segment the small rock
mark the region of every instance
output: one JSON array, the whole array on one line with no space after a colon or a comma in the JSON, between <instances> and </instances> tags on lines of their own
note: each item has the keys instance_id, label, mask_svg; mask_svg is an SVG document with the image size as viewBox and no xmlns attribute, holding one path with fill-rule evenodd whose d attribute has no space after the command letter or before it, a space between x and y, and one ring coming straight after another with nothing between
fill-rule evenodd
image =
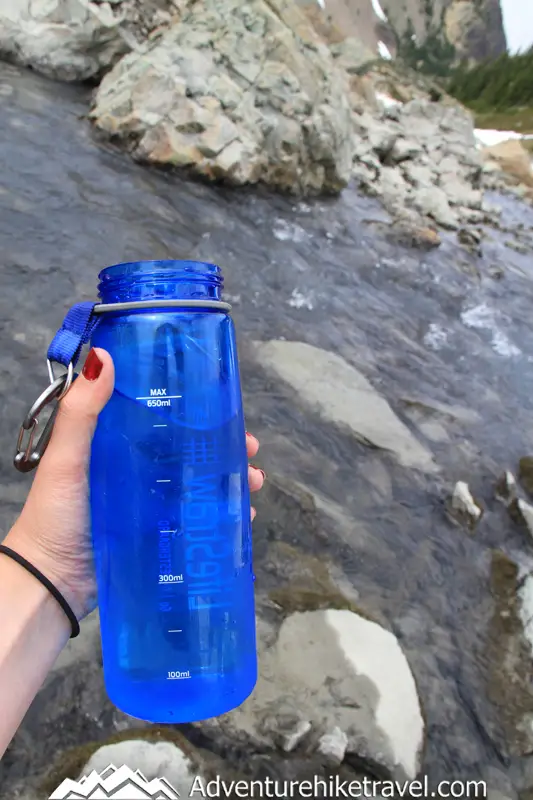
<instances>
[{"instance_id":1,"label":"small rock","mask_svg":"<svg viewBox=\"0 0 533 800\"><path fill-rule=\"evenodd\" d=\"M386 207L392 211L396 208L402 206L409 190L409 188L399 171L391 167L383 166L379 178L376 182L375 187L377 192L381 196Z\"/></svg>"},{"instance_id":2,"label":"small rock","mask_svg":"<svg viewBox=\"0 0 533 800\"><path fill-rule=\"evenodd\" d=\"M460 243L466 246L473 247L477 247L481 243L483 234L481 230L472 228L461 228L458 232L458 239Z\"/></svg>"},{"instance_id":3,"label":"small rock","mask_svg":"<svg viewBox=\"0 0 533 800\"><path fill-rule=\"evenodd\" d=\"M398 164L415 158L423 152L422 147L415 142L402 138L398 138L395 142L390 153L390 161L395 164Z\"/></svg>"},{"instance_id":4,"label":"small rock","mask_svg":"<svg viewBox=\"0 0 533 800\"><path fill-rule=\"evenodd\" d=\"M498 281L505 277L505 273L502 267L496 266L490 268L488 272L490 278Z\"/></svg>"},{"instance_id":5,"label":"small rock","mask_svg":"<svg viewBox=\"0 0 533 800\"><path fill-rule=\"evenodd\" d=\"M508 505L517 497L517 488L516 481L513 475L510 471L505 471L495 485L495 498Z\"/></svg>"},{"instance_id":6,"label":"small rock","mask_svg":"<svg viewBox=\"0 0 533 800\"><path fill-rule=\"evenodd\" d=\"M331 732L323 735L319 741L317 750L323 758L324 763L331 767L338 767L344 759L348 743L348 737L339 727L335 727Z\"/></svg>"},{"instance_id":7,"label":"small rock","mask_svg":"<svg viewBox=\"0 0 533 800\"><path fill-rule=\"evenodd\" d=\"M423 250L430 250L440 246L442 241L437 231L422 224L411 224L400 222L393 225L391 231L391 235L398 243L408 247L411 247Z\"/></svg>"},{"instance_id":8,"label":"small rock","mask_svg":"<svg viewBox=\"0 0 533 800\"><path fill-rule=\"evenodd\" d=\"M526 456L520 459L519 464L518 477L520 482L528 494L533 495L533 457Z\"/></svg>"},{"instance_id":9,"label":"small rock","mask_svg":"<svg viewBox=\"0 0 533 800\"><path fill-rule=\"evenodd\" d=\"M402 171L405 178L415 189L431 189L435 183L435 174L429 167L415 163L407 162L402 164Z\"/></svg>"},{"instance_id":10,"label":"small rock","mask_svg":"<svg viewBox=\"0 0 533 800\"><path fill-rule=\"evenodd\" d=\"M420 212L432 218L439 224L448 229L456 229L458 226L458 221L456 216L450 207L447 197L444 191L437 187L432 187L427 189L420 189L415 192L413 196L413 204Z\"/></svg>"},{"instance_id":11,"label":"small rock","mask_svg":"<svg viewBox=\"0 0 533 800\"><path fill-rule=\"evenodd\" d=\"M285 736L282 743L282 749L286 752L292 752L297 746L307 735L310 732L312 725L310 721L307 720L299 722L293 732Z\"/></svg>"},{"instance_id":12,"label":"small rock","mask_svg":"<svg viewBox=\"0 0 533 800\"><path fill-rule=\"evenodd\" d=\"M515 498L508 506L508 510L511 517L515 523L523 527L526 527L531 536L533 536L533 507L523 499Z\"/></svg>"},{"instance_id":13,"label":"small rock","mask_svg":"<svg viewBox=\"0 0 533 800\"><path fill-rule=\"evenodd\" d=\"M508 239L505 243L506 247L512 249L520 254L526 255L530 252L530 248L523 244L524 243L516 242Z\"/></svg>"},{"instance_id":14,"label":"small rock","mask_svg":"<svg viewBox=\"0 0 533 800\"><path fill-rule=\"evenodd\" d=\"M470 530L473 530L481 518L483 513L482 509L474 499L466 482L458 481L455 486L451 497L448 503L448 514L456 521L465 526Z\"/></svg>"},{"instance_id":15,"label":"small rock","mask_svg":"<svg viewBox=\"0 0 533 800\"><path fill-rule=\"evenodd\" d=\"M533 172L531 164L531 157L522 143L518 140L508 140L493 146L488 147L483 151L483 155L491 162L497 161L501 170L513 179L529 187L533 187Z\"/></svg>"}]
</instances>

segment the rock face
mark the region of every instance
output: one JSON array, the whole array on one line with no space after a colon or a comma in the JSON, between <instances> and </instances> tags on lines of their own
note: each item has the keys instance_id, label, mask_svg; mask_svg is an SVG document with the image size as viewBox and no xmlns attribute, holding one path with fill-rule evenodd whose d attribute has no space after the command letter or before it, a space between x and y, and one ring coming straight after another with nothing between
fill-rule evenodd
<instances>
[{"instance_id":1,"label":"rock face","mask_svg":"<svg viewBox=\"0 0 533 800\"><path fill-rule=\"evenodd\" d=\"M357 36L377 55L379 41L383 41L393 53L396 36L400 39L415 36L417 45L421 48L436 34L447 40L455 47L457 58L480 60L497 57L506 50L506 42L499 0L436 0L426 3L415 0L405 0L401 3L396 0L381 0L379 5L385 15L375 13L373 4L364 0L327 0L324 8L320 11L315 0L297 0L309 12L318 30L333 40L340 34L347 36Z\"/></svg>"},{"instance_id":2,"label":"rock face","mask_svg":"<svg viewBox=\"0 0 533 800\"><path fill-rule=\"evenodd\" d=\"M499 0L435 0L430 3L420 3L416 0L407 0L401 5L393 0L383 0L382 4L391 24L400 36L416 34L418 46L423 45L432 35L439 34L454 46L457 60L463 58L478 61L496 57L506 51L506 40L503 25L503 20Z\"/></svg>"},{"instance_id":3,"label":"rock face","mask_svg":"<svg viewBox=\"0 0 533 800\"><path fill-rule=\"evenodd\" d=\"M301 12L288 0L254 0L246 5L236 0L205 0L187 3L179 23L151 42L142 53L129 53L102 81L90 116L100 131L129 145L135 158L152 164L188 167L201 176L238 185L262 182L293 193L337 192L345 186L350 176L351 155L350 116L343 74L335 69L332 57Z\"/></svg>"},{"instance_id":4,"label":"rock face","mask_svg":"<svg viewBox=\"0 0 533 800\"><path fill-rule=\"evenodd\" d=\"M457 60L467 59L477 61L481 61L497 57L506 51L506 39L504 30L502 13L499 0L453 0L446 9L445 20L445 30L447 38L455 47Z\"/></svg>"},{"instance_id":5,"label":"rock face","mask_svg":"<svg viewBox=\"0 0 533 800\"><path fill-rule=\"evenodd\" d=\"M360 440L371 445L391 452L403 465L416 468L430 473L438 470L432 456L396 416L385 399L381 397L363 375L337 355L301 342L272 341L254 344L258 362L293 387L307 405L315 409L328 420L353 432Z\"/></svg>"}]
</instances>

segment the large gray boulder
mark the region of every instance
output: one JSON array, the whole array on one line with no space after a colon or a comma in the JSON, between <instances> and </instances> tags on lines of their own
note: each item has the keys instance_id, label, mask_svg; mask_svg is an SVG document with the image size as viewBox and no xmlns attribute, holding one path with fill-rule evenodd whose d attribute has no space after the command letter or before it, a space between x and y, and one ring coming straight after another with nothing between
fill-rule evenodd
<instances>
[{"instance_id":1,"label":"large gray boulder","mask_svg":"<svg viewBox=\"0 0 533 800\"><path fill-rule=\"evenodd\" d=\"M239 185L261 182L294 193L337 192L345 186L351 174L351 117L344 73L336 70L332 56L298 8L289 0L253 0L245 4L238 0L200 0L186 5L179 22L149 42L143 52L128 54L103 78L90 115L99 131L127 145L136 159L154 164L188 167L198 175Z\"/></svg>"},{"instance_id":2,"label":"large gray boulder","mask_svg":"<svg viewBox=\"0 0 533 800\"><path fill-rule=\"evenodd\" d=\"M109 4L97 4L84 0L0 0L0 56L25 66L29 66L37 71L50 77L69 81L91 79L117 60L128 48Z\"/></svg>"},{"instance_id":3,"label":"large gray boulder","mask_svg":"<svg viewBox=\"0 0 533 800\"><path fill-rule=\"evenodd\" d=\"M385 398L376 390L365 376L338 355L302 342L273 341L253 343L254 354L260 364L292 387L306 406L334 424L351 432L356 438L372 447L388 451L400 464L429 473L438 472L438 467L430 451L420 443L409 429L396 415Z\"/></svg>"},{"instance_id":4,"label":"large gray boulder","mask_svg":"<svg viewBox=\"0 0 533 800\"><path fill-rule=\"evenodd\" d=\"M327 609L293 613L283 621L276 639L270 646L265 646L268 637L260 635L260 675L254 693L239 708L211 723L230 737L245 733L263 746L274 746L282 740L288 749L292 722L295 737L300 739L296 746L315 749L315 761L330 764L353 759L398 780L413 779L419 772L424 740L424 725L416 685L406 658L395 636L380 625L348 609Z\"/></svg>"},{"instance_id":5,"label":"large gray boulder","mask_svg":"<svg viewBox=\"0 0 533 800\"><path fill-rule=\"evenodd\" d=\"M111 0L107 3L96 0L0 0L0 57L31 68L49 77L65 81L81 81L97 78L129 50L138 46L142 40L156 28L169 23L179 4L170 0Z\"/></svg>"}]
</instances>

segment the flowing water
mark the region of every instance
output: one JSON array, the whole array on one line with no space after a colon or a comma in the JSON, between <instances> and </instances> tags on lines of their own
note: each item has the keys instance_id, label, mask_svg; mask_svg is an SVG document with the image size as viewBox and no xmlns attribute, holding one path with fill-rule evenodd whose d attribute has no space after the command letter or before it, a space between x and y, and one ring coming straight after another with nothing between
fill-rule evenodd
<instances>
[{"instance_id":1,"label":"flowing water","mask_svg":"<svg viewBox=\"0 0 533 800\"><path fill-rule=\"evenodd\" d=\"M518 458L533 450L533 268L530 245L533 212L517 201L496 197L510 232L487 230L481 258L464 250L453 235L444 235L442 247L429 253L402 247L388 235L387 216L378 204L349 188L337 199L302 202L257 191L230 191L143 168L121 153L97 143L84 116L90 99L87 90L53 83L4 65L0 70L0 275L0 391L0 478L1 528L6 531L22 505L31 478L17 475L11 463L20 420L46 384L45 351L67 308L74 302L95 297L97 271L109 264L136 259L185 258L218 262L226 272L226 297L231 302L242 349L247 425L262 440L262 459L268 470L302 481L342 509L361 534L321 538L311 532L297 544L312 553L336 560L357 589L362 602L379 612L402 641L420 687L428 726L427 767L435 777L475 777L491 768L506 772L522 769L497 731L498 713L487 697L487 631L493 610L488 581L492 548L503 548L526 569L533 561L533 543L491 504L493 481L504 468L515 468ZM449 408L445 424L421 427L442 471L439 479L389 465L386 469L388 488L377 501L368 479L381 457L307 412L246 357L247 341L273 338L301 341L336 352L363 372L411 428L414 410L441 403ZM482 527L474 536L448 524L442 512L443 491L461 478L490 506ZM262 529L260 520L254 532L260 554ZM515 249L505 243L518 238L528 246Z\"/></svg>"}]
</instances>

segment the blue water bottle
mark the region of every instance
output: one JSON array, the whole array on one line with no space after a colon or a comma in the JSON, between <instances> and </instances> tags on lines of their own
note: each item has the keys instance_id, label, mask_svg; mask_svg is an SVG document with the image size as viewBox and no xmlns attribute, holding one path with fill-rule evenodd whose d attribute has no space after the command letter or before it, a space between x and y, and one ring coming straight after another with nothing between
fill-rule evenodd
<instances>
[{"instance_id":1,"label":"blue water bottle","mask_svg":"<svg viewBox=\"0 0 533 800\"><path fill-rule=\"evenodd\" d=\"M104 269L99 276L99 320L90 344L107 350L113 357L116 375L114 393L99 419L93 442L90 475L91 520L97 575L105 683L110 700L121 710L134 717L157 723L189 722L217 716L240 705L253 690L257 675L250 511L245 430L234 326L227 305L221 301L222 273L217 265L190 261L150 261L118 264Z\"/></svg>"}]
</instances>

